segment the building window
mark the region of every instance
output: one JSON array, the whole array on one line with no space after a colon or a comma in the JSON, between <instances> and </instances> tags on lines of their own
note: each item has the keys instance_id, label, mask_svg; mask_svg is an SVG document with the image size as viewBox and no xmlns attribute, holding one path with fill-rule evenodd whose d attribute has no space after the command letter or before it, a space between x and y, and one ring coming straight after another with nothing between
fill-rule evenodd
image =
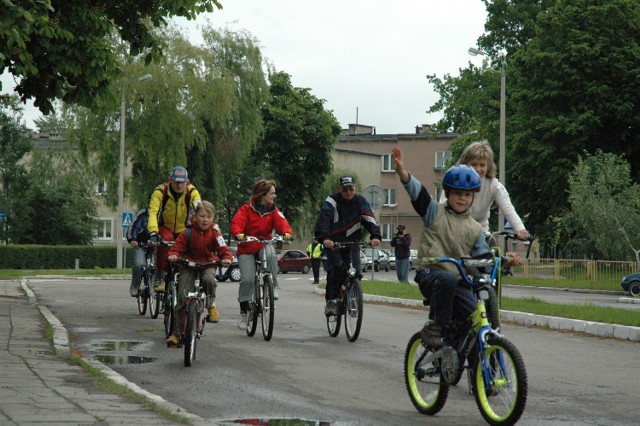
<instances>
[{"instance_id":1,"label":"building window","mask_svg":"<svg viewBox=\"0 0 640 426\"><path fill-rule=\"evenodd\" d=\"M382 240L385 241L389 241L392 239L393 233L393 225L391 224L381 224L381 228Z\"/></svg>"},{"instance_id":2,"label":"building window","mask_svg":"<svg viewBox=\"0 0 640 426\"><path fill-rule=\"evenodd\" d=\"M392 154L382 154L381 159L381 166L382 172L395 172L394 168L393 167L393 159Z\"/></svg>"},{"instance_id":3,"label":"building window","mask_svg":"<svg viewBox=\"0 0 640 426\"><path fill-rule=\"evenodd\" d=\"M103 181L98 181L95 188L96 188L95 191L97 195L102 195L106 194L107 188L107 184L106 179L101 180Z\"/></svg>"},{"instance_id":4,"label":"building window","mask_svg":"<svg viewBox=\"0 0 640 426\"><path fill-rule=\"evenodd\" d=\"M385 200L384 205L387 206L393 206L397 205L396 198L396 190L392 188L386 188L388 189L384 189L385 195Z\"/></svg>"},{"instance_id":5,"label":"building window","mask_svg":"<svg viewBox=\"0 0 640 426\"><path fill-rule=\"evenodd\" d=\"M113 222L112 218L99 218L96 226L95 239L97 241L111 241L112 239Z\"/></svg>"},{"instance_id":6,"label":"building window","mask_svg":"<svg viewBox=\"0 0 640 426\"><path fill-rule=\"evenodd\" d=\"M449 151L437 151L435 154L435 167L433 167L437 170L443 170L446 166L447 162L450 158L451 156L451 152Z\"/></svg>"}]
</instances>

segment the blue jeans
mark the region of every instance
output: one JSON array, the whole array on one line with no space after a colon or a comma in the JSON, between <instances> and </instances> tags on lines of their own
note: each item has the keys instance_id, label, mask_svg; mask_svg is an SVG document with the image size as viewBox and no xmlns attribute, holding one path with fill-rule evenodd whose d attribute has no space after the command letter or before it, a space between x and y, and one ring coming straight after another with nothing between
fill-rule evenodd
<instances>
[{"instance_id":1,"label":"blue jeans","mask_svg":"<svg viewBox=\"0 0 640 426\"><path fill-rule=\"evenodd\" d=\"M410 261L409 257L400 259L396 258L396 263L395 265L398 281L402 282L409 283Z\"/></svg>"},{"instance_id":2,"label":"blue jeans","mask_svg":"<svg viewBox=\"0 0 640 426\"><path fill-rule=\"evenodd\" d=\"M448 328L452 320L465 321L476 308L476 299L471 288L465 283L460 281L457 275L449 271L426 268L418 272L415 279L423 296L430 301L430 318L432 318L444 328Z\"/></svg>"}]
</instances>

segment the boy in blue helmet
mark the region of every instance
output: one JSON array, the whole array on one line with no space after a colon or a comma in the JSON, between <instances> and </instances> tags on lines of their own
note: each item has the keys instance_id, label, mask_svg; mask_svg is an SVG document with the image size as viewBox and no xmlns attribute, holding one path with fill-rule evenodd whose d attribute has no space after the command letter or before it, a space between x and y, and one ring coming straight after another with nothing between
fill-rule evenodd
<instances>
[{"instance_id":1,"label":"boy in blue helmet","mask_svg":"<svg viewBox=\"0 0 640 426\"><path fill-rule=\"evenodd\" d=\"M419 260L430 257L452 257L450 258L492 256L491 250L486 241L482 226L471 217L470 208L481 185L480 177L474 169L465 165L458 165L450 168L445 174L442 184L447 198L445 203L439 204L431 198L425 187L404 168L402 154L398 147L393 147L393 151L395 169L410 198L415 210L423 220L425 227L422 233L418 255ZM446 341L449 337L449 327L454 318L464 321L476 308L476 302L471 289L459 283L460 278L457 270L453 264L441 263L426 266L419 263L415 279L424 297L430 300L430 319L422 330L422 336L426 343L434 347L442 346L442 338ZM512 265L519 263L519 256L514 253L508 253L513 259Z\"/></svg>"}]
</instances>

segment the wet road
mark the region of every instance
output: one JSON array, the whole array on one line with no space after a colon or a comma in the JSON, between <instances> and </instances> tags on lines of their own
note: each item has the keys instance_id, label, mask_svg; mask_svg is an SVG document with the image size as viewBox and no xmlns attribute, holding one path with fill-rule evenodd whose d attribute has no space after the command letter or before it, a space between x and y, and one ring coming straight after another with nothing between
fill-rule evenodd
<instances>
[{"instance_id":1,"label":"wet road","mask_svg":"<svg viewBox=\"0 0 640 426\"><path fill-rule=\"evenodd\" d=\"M293 418L326 421L336 425L382 424L422 425L431 420L415 411L407 395L402 376L404 350L409 337L423 325L426 311L367 304L361 336L356 343L348 343L343 331L336 339L328 336L323 314L323 297L313 293L309 275L291 274L280 275L282 286L277 307L274 337L269 343L263 340L260 330L251 338L236 328L238 284L226 282L219 285L217 303L223 316L220 323L207 326L206 334L198 345L198 356L193 367L183 368L183 351L164 347L162 320L138 315L134 299L128 296L128 281L86 280L57 281L35 280L29 283L39 298L66 325L72 344L85 356L111 356L112 368L143 388L183 407L188 411L213 421L243 418ZM619 425L636 423L640 415L637 402L639 345L635 343L506 325L503 332L520 348L529 374L529 401L520 424L531 425L582 424ZM451 393L443 411L434 420L439 424L484 424L472 396L467 395L464 379ZM123 363L141 356L152 362L140 364Z\"/></svg>"}]
</instances>

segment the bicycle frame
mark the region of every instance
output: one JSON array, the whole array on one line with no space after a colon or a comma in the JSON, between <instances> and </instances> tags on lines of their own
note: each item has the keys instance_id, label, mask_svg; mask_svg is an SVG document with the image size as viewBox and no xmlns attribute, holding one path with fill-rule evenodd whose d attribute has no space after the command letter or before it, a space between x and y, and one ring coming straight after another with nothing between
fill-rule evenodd
<instances>
[{"instance_id":1,"label":"bicycle frame","mask_svg":"<svg viewBox=\"0 0 640 426\"><path fill-rule=\"evenodd\" d=\"M274 271L271 271L267 257L266 251L266 246L278 242L288 242L278 235L270 239L264 239L251 236L247 236L239 243L258 242L263 246L259 253L259 256L254 256L255 260L255 270L253 299L250 303L250 309L248 313L248 325L246 331L248 336L254 336L257 326L257 317L261 317L263 336L266 341L270 340L272 336L275 312L275 304L273 282Z\"/></svg>"}]
</instances>

